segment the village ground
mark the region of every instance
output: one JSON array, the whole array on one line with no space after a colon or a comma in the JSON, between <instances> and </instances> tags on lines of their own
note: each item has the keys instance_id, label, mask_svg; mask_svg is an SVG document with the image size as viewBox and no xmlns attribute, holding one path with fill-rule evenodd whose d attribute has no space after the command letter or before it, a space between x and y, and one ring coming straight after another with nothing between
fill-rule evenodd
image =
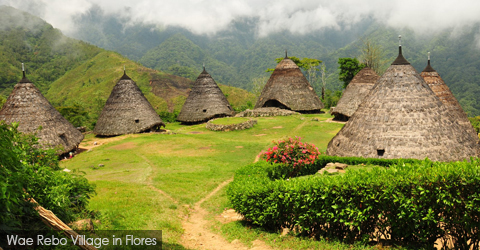
<instances>
[{"instance_id":1,"label":"village ground","mask_svg":"<svg viewBox=\"0 0 480 250\"><path fill-rule=\"evenodd\" d=\"M233 179L235 170L256 160L261 152L273 146L273 141L298 136L305 142L315 144L320 152L324 152L330 139L341 129L344 123L332 122L330 114L316 114L257 118L258 122L253 128L241 131L215 132L206 129L204 124L186 126L175 123L167 124L168 133L151 133L128 135L106 138L98 138L88 133L80 146L85 151L71 159L62 161L60 166L73 171L83 171L87 179L96 185L97 195L91 198L89 209L95 211L96 221L95 226L97 230L162 230L163 249L369 249L369 246L351 245L322 240L301 239L285 232L267 232L242 222L240 217L232 210L224 189Z\"/></svg>"}]
</instances>

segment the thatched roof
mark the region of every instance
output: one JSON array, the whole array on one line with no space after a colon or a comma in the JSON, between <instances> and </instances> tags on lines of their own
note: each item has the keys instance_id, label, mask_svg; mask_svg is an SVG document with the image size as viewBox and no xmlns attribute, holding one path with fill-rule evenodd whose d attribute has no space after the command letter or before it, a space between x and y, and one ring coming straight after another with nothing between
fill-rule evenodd
<instances>
[{"instance_id":1,"label":"thatched roof","mask_svg":"<svg viewBox=\"0 0 480 250\"><path fill-rule=\"evenodd\" d=\"M139 133L157 129L165 125L159 116L145 97L134 81L130 79L125 73L114 87L107 101L97 122L93 133L100 136L115 136L125 134Z\"/></svg>"},{"instance_id":2,"label":"thatched roof","mask_svg":"<svg viewBox=\"0 0 480 250\"><path fill-rule=\"evenodd\" d=\"M235 114L227 99L212 77L204 68L203 70L196 80L184 104L180 113L177 118L178 121L185 123L198 123L207 121L213 118L220 117L231 116Z\"/></svg>"},{"instance_id":3,"label":"thatched roof","mask_svg":"<svg viewBox=\"0 0 480 250\"><path fill-rule=\"evenodd\" d=\"M373 87L376 82L380 77L371 68L365 67L355 75L355 76L347 86L343 93L341 98L338 102L335 108L331 113L335 116L335 119L340 120L346 120L354 114L358 107Z\"/></svg>"},{"instance_id":4,"label":"thatched roof","mask_svg":"<svg viewBox=\"0 0 480 250\"><path fill-rule=\"evenodd\" d=\"M425 81L432 90L452 114L457 116L457 120L466 130L475 131L469 120L467 115L462 108L458 101L445 83L441 77L438 72L433 69L430 64L430 59L429 59L426 67L420 74Z\"/></svg>"},{"instance_id":5,"label":"thatched roof","mask_svg":"<svg viewBox=\"0 0 480 250\"><path fill-rule=\"evenodd\" d=\"M18 130L24 133L36 133L40 144L45 148L53 148L61 145L62 149L57 153L62 154L67 153L75 149L84 138L83 134L78 130L59 113L48 101L33 84L31 81L26 78L24 72L24 76L19 83L15 85L12 92L0 111L0 120L4 120L8 123L19 122ZM43 128L36 132L39 127Z\"/></svg>"},{"instance_id":6,"label":"thatched roof","mask_svg":"<svg viewBox=\"0 0 480 250\"><path fill-rule=\"evenodd\" d=\"M290 59L286 56L276 67L262 91L262 92L254 108L269 107L277 107L305 113L319 112L324 106L312 87L297 65Z\"/></svg>"},{"instance_id":7,"label":"thatched roof","mask_svg":"<svg viewBox=\"0 0 480 250\"><path fill-rule=\"evenodd\" d=\"M402 57L401 46L399 56L379 80L354 114L336 136L328 143L327 155L352 156L374 158L408 158L423 159L427 157L435 161L453 161L467 159L478 155L479 147L477 135L465 130L457 121L456 116L448 111L446 107L439 99L412 66Z\"/></svg>"}]
</instances>

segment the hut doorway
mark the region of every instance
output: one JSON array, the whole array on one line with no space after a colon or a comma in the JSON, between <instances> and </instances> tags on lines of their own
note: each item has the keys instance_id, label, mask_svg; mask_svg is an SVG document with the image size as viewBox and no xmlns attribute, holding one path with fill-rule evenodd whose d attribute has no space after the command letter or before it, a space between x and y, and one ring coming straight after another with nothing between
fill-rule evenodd
<instances>
[{"instance_id":1,"label":"hut doorway","mask_svg":"<svg viewBox=\"0 0 480 250\"><path fill-rule=\"evenodd\" d=\"M269 100L262 106L265 107L276 107L278 108L290 110L291 109L281 103L277 100L273 99Z\"/></svg>"}]
</instances>

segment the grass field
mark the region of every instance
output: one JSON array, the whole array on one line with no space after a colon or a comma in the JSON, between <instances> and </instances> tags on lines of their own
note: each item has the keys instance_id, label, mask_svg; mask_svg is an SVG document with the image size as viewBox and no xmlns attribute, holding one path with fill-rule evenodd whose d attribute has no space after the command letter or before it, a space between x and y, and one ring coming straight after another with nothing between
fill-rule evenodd
<instances>
[{"instance_id":1,"label":"grass field","mask_svg":"<svg viewBox=\"0 0 480 250\"><path fill-rule=\"evenodd\" d=\"M272 146L272 141L290 137L301 136L303 142L315 144L321 152L325 151L328 143L344 124L326 121L332 116L325 114L284 116L257 118L258 122L253 128L241 131L217 132L207 130L204 124L185 126L175 123L169 123L166 128L175 134L163 134L155 133L128 135L110 138L95 138L92 134L87 135L80 147L92 148L88 151L80 154L70 160L61 161L61 166L73 170L84 171L87 179L97 185L97 195L91 199L90 209L98 211L100 224L96 225L98 229L163 230L164 249L185 249L179 242L183 232L182 221L190 212L188 208L205 197L224 181L233 178L235 170L254 161L258 154ZM250 246L252 239L261 239L273 248L298 249L326 247L333 249L352 249L354 246L330 242L316 242L306 239L302 240L291 236L282 236L278 233L270 233L257 229L244 226L241 222L222 223L214 218L230 207L224 188L201 204L208 213L206 218L210 223L210 229L230 241L237 239ZM94 142L100 145L93 147Z\"/></svg>"}]
</instances>

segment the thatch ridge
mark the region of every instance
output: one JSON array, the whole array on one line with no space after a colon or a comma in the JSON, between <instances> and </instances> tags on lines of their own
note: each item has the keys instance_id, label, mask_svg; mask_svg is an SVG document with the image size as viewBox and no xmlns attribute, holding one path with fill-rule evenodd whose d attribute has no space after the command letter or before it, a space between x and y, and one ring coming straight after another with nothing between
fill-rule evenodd
<instances>
[{"instance_id":1,"label":"thatch ridge","mask_svg":"<svg viewBox=\"0 0 480 250\"><path fill-rule=\"evenodd\" d=\"M59 113L49 102L34 85L31 81L26 78L24 73L23 78L15 85L13 90L7 99L0 111L0 120L4 120L8 123L19 122L18 130L24 133L37 133L40 145L45 148L53 148L59 146L63 147L57 154L62 154L67 153L75 149L84 138L83 134L78 130ZM43 128L38 131L39 127Z\"/></svg>"},{"instance_id":2,"label":"thatch ridge","mask_svg":"<svg viewBox=\"0 0 480 250\"><path fill-rule=\"evenodd\" d=\"M474 133L476 133L474 128L469 120L467 115L464 111L460 104L443 80L440 75L436 70L431 67L430 60L428 60L427 66L420 74L425 81L432 90L452 114L456 116L457 121L464 127L464 129Z\"/></svg>"},{"instance_id":3,"label":"thatch ridge","mask_svg":"<svg viewBox=\"0 0 480 250\"><path fill-rule=\"evenodd\" d=\"M118 82L114 87L98 119L93 133L99 136L114 136L126 134L139 133L157 129L165 125L159 116L133 80L124 73Z\"/></svg>"},{"instance_id":4,"label":"thatch ridge","mask_svg":"<svg viewBox=\"0 0 480 250\"><path fill-rule=\"evenodd\" d=\"M365 67L357 73L351 81L347 86L337 104L337 105L331 113L337 119L343 120L344 116L348 120L354 113L373 87L376 82L380 77L373 70L368 67Z\"/></svg>"},{"instance_id":5,"label":"thatch ridge","mask_svg":"<svg viewBox=\"0 0 480 250\"><path fill-rule=\"evenodd\" d=\"M327 155L354 156L369 158L408 158L423 159L427 157L435 161L454 161L467 159L478 156L479 150L478 135L465 130L458 122L455 115L448 111L446 107L439 99L412 66L408 64L392 64L378 81L361 105L337 135L328 143Z\"/></svg>"},{"instance_id":6,"label":"thatch ridge","mask_svg":"<svg viewBox=\"0 0 480 250\"><path fill-rule=\"evenodd\" d=\"M196 123L205 122L213 118L229 116L233 116L234 112L226 97L210 74L203 67L203 70L196 80L177 118L178 121L185 123Z\"/></svg>"},{"instance_id":7,"label":"thatch ridge","mask_svg":"<svg viewBox=\"0 0 480 250\"><path fill-rule=\"evenodd\" d=\"M300 112L319 112L324 106L312 87L297 65L290 58L284 58L276 67L262 91L260 96L254 108L268 107L273 106Z\"/></svg>"}]
</instances>

